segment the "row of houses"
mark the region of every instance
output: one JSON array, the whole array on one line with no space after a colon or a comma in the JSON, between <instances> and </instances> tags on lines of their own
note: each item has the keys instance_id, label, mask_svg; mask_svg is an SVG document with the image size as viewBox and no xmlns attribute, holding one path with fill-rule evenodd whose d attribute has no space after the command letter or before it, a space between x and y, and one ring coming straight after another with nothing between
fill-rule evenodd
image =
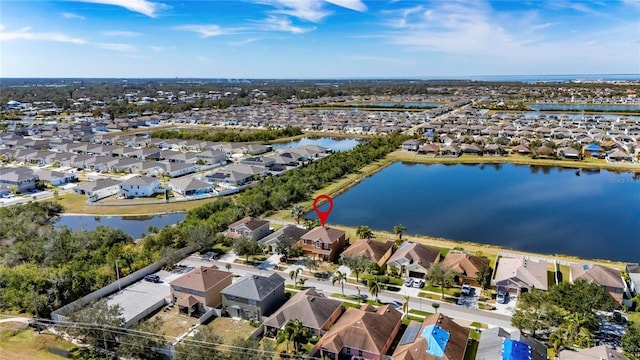
<instances>
[{"instance_id":1,"label":"row of houses","mask_svg":"<svg viewBox=\"0 0 640 360\"><path fill-rule=\"evenodd\" d=\"M2 167L0 170L0 195L9 194L12 190L18 193L26 193L37 189L39 181L45 186L49 185L54 186L59 186L78 181L77 177L74 173L42 169L34 169L22 167Z\"/></svg>"}]
</instances>

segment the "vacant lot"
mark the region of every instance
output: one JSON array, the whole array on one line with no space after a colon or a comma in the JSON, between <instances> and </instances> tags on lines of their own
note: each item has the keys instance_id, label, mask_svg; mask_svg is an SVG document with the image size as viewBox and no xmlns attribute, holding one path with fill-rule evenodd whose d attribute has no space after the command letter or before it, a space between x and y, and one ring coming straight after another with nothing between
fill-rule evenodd
<instances>
[{"instance_id":1,"label":"vacant lot","mask_svg":"<svg viewBox=\"0 0 640 360\"><path fill-rule=\"evenodd\" d=\"M9 359L14 360L31 359L56 360L65 358L68 351L75 348L72 343L65 341L50 333L45 331L39 334L25 324L14 322L0 324L0 359Z\"/></svg>"},{"instance_id":2,"label":"vacant lot","mask_svg":"<svg viewBox=\"0 0 640 360\"><path fill-rule=\"evenodd\" d=\"M197 324L198 319L184 314L180 314L177 307L175 307L167 311L162 310L155 314L153 318L157 317L163 319L163 324L161 331L164 335L175 338L191 329L193 325Z\"/></svg>"}]
</instances>

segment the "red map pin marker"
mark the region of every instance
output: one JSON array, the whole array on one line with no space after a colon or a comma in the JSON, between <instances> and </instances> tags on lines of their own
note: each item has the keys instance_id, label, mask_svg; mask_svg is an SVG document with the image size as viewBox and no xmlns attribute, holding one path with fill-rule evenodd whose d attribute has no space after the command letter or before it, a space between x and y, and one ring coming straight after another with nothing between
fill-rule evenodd
<instances>
[{"instance_id":1,"label":"red map pin marker","mask_svg":"<svg viewBox=\"0 0 640 360\"><path fill-rule=\"evenodd\" d=\"M327 195L323 194L318 196L314 199L314 201L313 206L315 211L319 218L323 227L324 227L327 219L333 208L333 201L331 197ZM328 200L329 204L329 209L326 211L320 211L317 204L322 199Z\"/></svg>"}]
</instances>

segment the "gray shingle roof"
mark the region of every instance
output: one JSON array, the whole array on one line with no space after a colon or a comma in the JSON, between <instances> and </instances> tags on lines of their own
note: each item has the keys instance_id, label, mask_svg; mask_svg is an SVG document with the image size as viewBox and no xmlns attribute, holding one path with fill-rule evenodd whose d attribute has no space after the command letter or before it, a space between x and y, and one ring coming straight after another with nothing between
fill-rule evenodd
<instances>
[{"instance_id":1,"label":"gray shingle roof","mask_svg":"<svg viewBox=\"0 0 640 360\"><path fill-rule=\"evenodd\" d=\"M236 297L246 299L260 301L267 297L271 293L279 287L284 285L285 279L276 273L272 273L269 277L265 277L257 275L249 275L245 276L226 288L222 290L222 294Z\"/></svg>"}]
</instances>

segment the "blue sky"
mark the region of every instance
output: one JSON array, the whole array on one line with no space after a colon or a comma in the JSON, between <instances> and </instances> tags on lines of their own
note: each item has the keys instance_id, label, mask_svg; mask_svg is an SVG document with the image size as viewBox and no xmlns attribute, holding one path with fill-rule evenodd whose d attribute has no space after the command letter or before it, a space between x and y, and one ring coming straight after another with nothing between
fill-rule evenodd
<instances>
[{"instance_id":1,"label":"blue sky","mask_svg":"<svg viewBox=\"0 0 640 360\"><path fill-rule=\"evenodd\" d=\"M565 1L559 0L458 1L454 0L421 1L387 0L194 0L173 1L153 0L78 0L60 1L0 0L0 77L169 77L244 78L343 78L432 77L490 75L640 73L640 0Z\"/></svg>"}]
</instances>

